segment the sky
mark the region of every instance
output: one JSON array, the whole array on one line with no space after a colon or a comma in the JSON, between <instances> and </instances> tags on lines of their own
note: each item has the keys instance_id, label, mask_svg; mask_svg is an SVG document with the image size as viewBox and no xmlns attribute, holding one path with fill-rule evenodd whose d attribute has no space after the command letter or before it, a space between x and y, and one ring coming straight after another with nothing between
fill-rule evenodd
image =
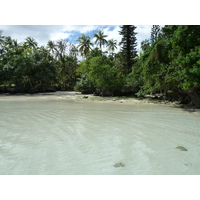
<instances>
[{"instance_id":1,"label":"sky","mask_svg":"<svg viewBox=\"0 0 200 200\"><path fill-rule=\"evenodd\" d=\"M83 34L90 36L93 43L95 43L95 38L93 37L95 33L99 30L103 30L104 34L107 35L107 40L112 39L116 39L118 44L121 40L121 35L119 35L120 25L0 25L0 29L4 31L3 32L2 35L7 36L11 36L12 39L17 39L18 43L24 41L28 36L32 37L38 42L39 46L43 45L45 46L49 40L51 40L55 41L61 39L67 39L70 43L77 44L78 44L77 39ZM134 25L137 27L135 31L137 32L137 45L138 43L137 49L139 50L140 49L140 45L143 40L151 38L150 37L151 27L153 26L149 25Z\"/></svg>"}]
</instances>

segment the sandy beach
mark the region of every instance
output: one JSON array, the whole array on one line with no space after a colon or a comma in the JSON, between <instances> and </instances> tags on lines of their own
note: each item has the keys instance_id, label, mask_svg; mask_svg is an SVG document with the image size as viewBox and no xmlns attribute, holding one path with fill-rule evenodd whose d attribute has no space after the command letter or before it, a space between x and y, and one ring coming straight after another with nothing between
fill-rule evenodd
<instances>
[{"instance_id":1,"label":"sandy beach","mask_svg":"<svg viewBox=\"0 0 200 200\"><path fill-rule=\"evenodd\" d=\"M149 98L139 98L126 96L108 97L95 96L92 94L82 94L81 92L69 91L58 91L56 92L37 93L33 94L0 94L0 100L34 100L41 99L39 100L46 99L44 100L50 99L48 100L58 99L56 100L62 99L79 101L88 102L110 103L117 103L129 104L127 105L138 103L158 104L179 105L179 102L173 102L161 100L156 100Z\"/></svg>"}]
</instances>

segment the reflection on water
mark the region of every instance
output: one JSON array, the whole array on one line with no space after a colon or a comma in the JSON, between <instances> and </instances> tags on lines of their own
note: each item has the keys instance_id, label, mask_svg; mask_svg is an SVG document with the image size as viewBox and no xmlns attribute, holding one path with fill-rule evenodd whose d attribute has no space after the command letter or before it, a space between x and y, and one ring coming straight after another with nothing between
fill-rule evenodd
<instances>
[{"instance_id":1,"label":"reflection on water","mask_svg":"<svg viewBox=\"0 0 200 200\"><path fill-rule=\"evenodd\" d=\"M38 96L33 99L26 98L18 100L11 100L1 98L0 105L0 174L130 174L200 174L200 115L197 113L191 113L175 108L167 106L144 104L129 105L80 102L71 101L63 99L51 99ZM180 151L176 146L182 146L189 151Z\"/></svg>"}]
</instances>

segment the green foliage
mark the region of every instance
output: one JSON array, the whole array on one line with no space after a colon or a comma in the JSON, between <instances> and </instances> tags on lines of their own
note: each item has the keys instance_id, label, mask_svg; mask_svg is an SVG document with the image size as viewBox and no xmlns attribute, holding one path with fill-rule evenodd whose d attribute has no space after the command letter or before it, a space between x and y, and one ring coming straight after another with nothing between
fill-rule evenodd
<instances>
[{"instance_id":1,"label":"green foliage","mask_svg":"<svg viewBox=\"0 0 200 200\"><path fill-rule=\"evenodd\" d=\"M83 34L82 35L82 36L78 38L79 45L78 46L79 51L83 57L84 56L86 59L89 52L90 52L91 48L93 45L90 40L91 40L90 37Z\"/></svg>"},{"instance_id":2,"label":"green foliage","mask_svg":"<svg viewBox=\"0 0 200 200\"><path fill-rule=\"evenodd\" d=\"M135 32L136 26L132 25L123 25L121 28L120 26L121 30L119 32L120 35L122 35L122 39L120 43L121 45L121 51L123 58L123 64L126 70L126 73L130 73L135 59L137 55L137 49L136 51L137 41L136 35L137 33Z\"/></svg>"},{"instance_id":3,"label":"green foliage","mask_svg":"<svg viewBox=\"0 0 200 200\"><path fill-rule=\"evenodd\" d=\"M82 74L82 78L78 86L81 84L85 87L90 82L90 86L97 88L103 91L110 91L111 93L115 91L120 91L124 85L123 80L124 82L124 78L118 67L115 62L108 57L104 56L98 56L94 57L89 57L91 58L80 63L80 68L78 69L78 73ZM83 83L87 83L87 84L83 84Z\"/></svg>"},{"instance_id":4,"label":"green foliage","mask_svg":"<svg viewBox=\"0 0 200 200\"><path fill-rule=\"evenodd\" d=\"M10 70L12 77L10 80L18 87L22 89L23 91L28 92L32 92L37 91L41 89L50 87L51 86L55 83L56 77L56 69L54 64L50 59L49 55L50 56L48 51L42 48L40 49L35 49L32 54L28 55L22 55L13 57L10 61L10 65L12 66L12 72L10 67Z\"/></svg>"},{"instance_id":5,"label":"green foliage","mask_svg":"<svg viewBox=\"0 0 200 200\"><path fill-rule=\"evenodd\" d=\"M142 87L143 83L143 77L141 76L142 70L141 64L142 64L141 60L138 60L132 69L132 72L127 75L125 79L125 88L123 88L127 91L135 93L139 91L141 85Z\"/></svg>"},{"instance_id":6,"label":"green foliage","mask_svg":"<svg viewBox=\"0 0 200 200\"><path fill-rule=\"evenodd\" d=\"M200 83L200 46L196 46L195 48L190 50L191 51L184 56L181 56L181 55L174 60L175 63L177 63L177 77L179 77L179 87L184 90L190 90L195 87L199 87Z\"/></svg>"},{"instance_id":7,"label":"green foliage","mask_svg":"<svg viewBox=\"0 0 200 200\"><path fill-rule=\"evenodd\" d=\"M102 50L101 50L97 47L93 49L89 52L88 57L88 59L91 59L93 57L97 57L102 56Z\"/></svg>"},{"instance_id":8,"label":"green foliage","mask_svg":"<svg viewBox=\"0 0 200 200\"><path fill-rule=\"evenodd\" d=\"M157 25L153 26L151 32L151 39L142 41L140 54L137 57L136 46L136 35L135 31L136 27L132 25L123 25L119 33L122 37L121 46L121 52L113 54L117 47L117 43L114 39L106 41L106 35L101 31L94 35L100 48L92 48L93 45L89 36L83 35L78 39L79 43L77 48L65 40L53 41L49 41L46 47L39 47L36 41L30 37L26 38L25 42L20 43L8 36L6 37L2 35L2 31L0 31L0 85L11 86L15 85L18 90L28 92L45 91L50 87L56 87L60 89L73 89L74 85L76 90L81 91L93 92L97 90L110 95L118 93L131 93L140 96L150 93L176 94L177 97L188 95L190 99L196 103L193 104L198 104L200 97L200 39L199 34L200 30L200 26L180 25L165 25L162 29ZM78 57L78 50L85 59L78 64L77 55ZM101 48L107 41L107 47L109 52L102 52Z\"/></svg>"},{"instance_id":9,"label":"green foliage","mask_svg":"<svg viewBox=\"0 0 200 200\"><path fill-rule=\"evenodd\" d=\"M65 56L60 57L60 58L56 63L57 68L57 72L59 83L60 86L65 89L69 88L70 89L74 87L76 80L76 70L78 66L76 57L64 55Z\"/></svg>"},{"instance_id":10,"label":"green foliage","mask_svg":"<svg viewBox=\"0 0 200 200\"><path fill-rule=\"evenodd\" d=\"M147 40L142 41L141 44L141 49L144 53L150 46L150 44L149 40L145 39Z\"/></svg>"},{"instance_id":11,"label":"green foliage","mask_svg":"<svg viewBox=\"0 0 200 200\"><path fill-rule=\"evenodd\" d=\"M116 56L107 57L96 50L91 53L87 60L81 63L79 71L83 74L86 74L89 79L93 82L93 87L100 88L103 90L115 90L116 88L122 92L130 92L135 93L140 96L150 93L157 93L157 92L166 94L170 91L174 92L178 91L183 93L191 91L196 91L200 86L200 61L199 54L200 56L199 48L200 44L198 35L200 26L164 26L161 31L159 25L152 26L151 41L145 39L141 44L142 51L139 56L134 58L135 65L130 58L132 64L128 66L128 60L126 52L129 50L127 43L131 40L126 38L131 35L130 33L129 26L123 26L120 34L123 35L121 52L115 55ZM134 29L132 26L132 36L135 36Z\"/></svg>"},{"instance_id":12,"label":"green foliage","mask_svg":"<svg viewBox=\"0 0 200 200\"><path fill-rule=\"evenodd\" d=\"M140 71L140 76L141 74L143 80L141 81L143 82L142 89L149 93L155 92L164 89L162 85L163 81L162 82L163 77L166 73L165 69L165 65L168 61L167 52L167 46L164 40L160 40L152 46L147 48L146 49L141 55L139 59L140 65L139 63Z\"/></svg>"},{"instance_id":13,"label":"green foliage","mask_svg":"<svg viewBox=\"0 0 200 200\"><path fill-rule=\"evenodd\" d=\"M117 47L117 41L113 39L109 40L107 42L108 52L109 50L112 54L114 52Z\"/></svg>"},{"instance_id":14,"label":"green foliage","mask_svg":"<svg viewBox=\"0 0 200 200\"><path fill-rule=\"evenodd\" d=\"M151 31L151 39L152 43L153 43L158 40L158 39L160 32L160 26L158 25L153 25Z\"/></svg>"},{"instance_id":15,"label":"green foliage","mask_svg":"<svg viewBox=\"0 0 200 200\"><path fill-rule=\"evenodd\" d=\"M91 59L90 64L90 68L89 75L94 82L96 87L99 88L100 88L104 91L105 90L116 90L120 87L119 82L120 84L121 77L117 70L108 59L106 60L102 59L102 57L95 57Z\"/></svg>"},{"instance_id":16,"label":"green foliage","mask_svg":"<svg viewBox=\"0 0 200 200\"><path fill-rule=\"evenodd\" d=\"M17 41L8 36L6 37L0 36L1 40L0 49L0 84L7 86L15 85L16 91L23 92L31 92L46 91L50 88L55 88L55 86L66 89L74 87L76 80L76 69L78 66L76 57L72 51L74 51L73 46L63 40L60 40L56 42L48 42L47 48L43 47L44 46L38 47L37 42L31 37L26 38L25 42L18 44Z\"/></svg>"},{"instance_id":17,"label":"green foliage","mask_svg":"<svg viewBox=\"0 0 200 200\"><path fill-rule=\"evenodd\" d=\"M75 87L74 86L75 91L86 92L91 93L95 91L95 89L94 82L86 75L82 75L80 79L79 80L78 82L77 80Z\"/></svg>"},{"instance_id":18,"label":"green foliage","mask_svg":"<svg viewBox=\"0 0 200 200\"><path fill-rule=\"evenodd\" d=\"M141 53L137 62L138 69L135 72L135 68L129 76L129 80L127 82L128 85L139 85L140 91L136 94L139 96L149 93L155 93L160 92L166 94L170 92L177 95L175 96L180 99L181 94L183 96L188 95L191 100L196 102L193 104L198 104L197 97L199 96L200 80L200 41L199 36L200 26L190 26L187 25L183 26L166 26L160 31L159 37L155 40L156 36L150 43L147 40L143 42L141 46L143 51Z\"/></svg>"},{"instance_id":19,"label":"green foliage","mask_svg":"<svg viewBox=\"0 0 200 200\"><path fill-rule=\"evenodd\" d=\"M107 40L105 38L108 36L103 34L105 33L101 30L99 30L95 35L94 33L94 37L96 38L95 44L96 42L99 46L101 50L102 46L103 45L107 43Z\"/></svg>"},{"instance_id":20,"label":"green foliage","mask_svg":"<svg viewBox=\"0 0 200 200\"><path fill-rule=\"evenodd\" d=\"M190 52L190 50L195 48L196 46L200 46L200 39L199 35L200 31L200 26L198 25L180 25L182 26L178 26L178 27L174 33L173 37L171 38L172 42L172 46L173 50L179 51L182 55L184 55Z\"/></svg>"}]
</instances>

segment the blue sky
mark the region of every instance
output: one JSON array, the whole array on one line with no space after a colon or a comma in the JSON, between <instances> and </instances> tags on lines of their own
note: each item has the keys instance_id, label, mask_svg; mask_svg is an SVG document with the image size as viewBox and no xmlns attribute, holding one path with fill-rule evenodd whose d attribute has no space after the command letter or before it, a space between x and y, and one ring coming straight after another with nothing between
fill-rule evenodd
<instances>
[{"instance_id":1,"label":"blue sky","mask_svg":"<svg viewBox=\"0 0 200 200\"><path fill-rule=\"evenodd\" d=\"M103 30L105 35L108 35L107 40L109 39L113 39L117 40L118 44L121 40L121 35L119 35L120 25L0 25L0 29L3 30L3 35L7 36L11 36L13 39L17 39L18 42L21 42L25 40L25 38L30 36L32 37L38 42L39 46L44 45L46 45L49 40L51 40L55 41L61 39L66 39L70 42L74 44L78 44L77 39L83 34L90 36L93 43L96 41L93 37L93 35L99 30ZM137 28L136 31L138 34L136 35L137 39L138 47L137 45L138 51L140 48L140 43L145 39L149 39L150 37L150 33L152 25L136 25Z\"/></svg>"},{"instance_id":2,"label":"blue sky","mask_svg":"<svg viewBox=\"0 0 200 200\"><path fill-rule=\"evenodd\" d=\"M109 31L113 31L116 26L104 25L100 25L102 26L97 26L95 29L88 31L85 33L83 33L91 37L91 39L92 39L94 35L97 31L97 30L101 30L108 29ZM77 39L77 38L81 36L81 35L80 31L74 31L76 30L70 32L71 34L68 38L69 41L76 44L77 42L78 44ZM80 27L82 26L81 24ZM66 32L67 34L67 31Z\"/></svg>"}]
</instances>

